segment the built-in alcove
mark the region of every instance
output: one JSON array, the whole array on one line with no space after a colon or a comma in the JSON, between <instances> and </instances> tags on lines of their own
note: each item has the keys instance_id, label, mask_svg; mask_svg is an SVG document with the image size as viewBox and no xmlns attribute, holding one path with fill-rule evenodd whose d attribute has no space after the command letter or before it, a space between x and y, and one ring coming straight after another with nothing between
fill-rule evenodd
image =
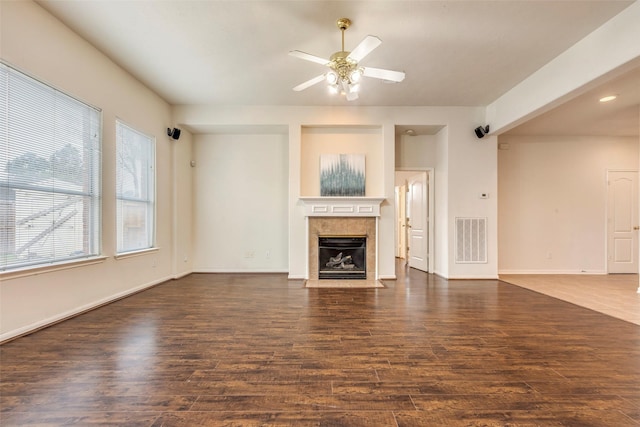
<instances>
[{"instance_id":1,"label":"built-in alcove","mask_svg":"<svg viewBox=\"0 0 640 427\"><path fill-rule=\"evenodd\" d=\"M305 126L301 127L301 159L300 196L305 197L313 197L320 196L320 159L323 154L365 154L365 195L370 196L384 194L384 169L384 151L382 126Z\"/></svg>"}]
</instances>

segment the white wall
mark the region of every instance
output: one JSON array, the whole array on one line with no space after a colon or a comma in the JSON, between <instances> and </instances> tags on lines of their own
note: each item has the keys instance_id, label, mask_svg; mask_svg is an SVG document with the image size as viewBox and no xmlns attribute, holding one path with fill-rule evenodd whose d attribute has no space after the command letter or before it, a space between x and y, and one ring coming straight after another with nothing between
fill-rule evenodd
<instances>
[{"instance_id":1,"label":"white wall","mask_svg":"<svg viewBox=\"0 0 640 427\"><path fill-rule=\"evenodd\" d=\"M194 260L193 269L197 272L288 272L288 144L286 135L199 135L195 136L194 155L196 161L194 186L193 247Z\"/></svg>"},{"instance_id":2,"label":"white wall","mask_svg":"<svg viewBox=\"0 0 640 427\"><path fill-rule=\"evenodd\" d=\"M481 139L477 139L473 130L476 126L471 127L459 122L452 122L448 130L447 157L448 200L447 229L449 278L497 278L498 247L497 242L498 223L496 214L497 204L497 145L495 136L488 135ZM455 221L457 217L486 218L487 224L487 263L455 263ZM485 199L480 198L481 192L490 195ZM477 117L476 123L480 123L481 118Z\"/></svg>"},{"instance_id":3,"label":"white wall","mask_svg":"<svg viewBox=\"0 0 640 427\"><path fill-rule=\"evenodd\" d=\"M178 278L186 275L192 272L194 254L192 246L193 231L192 226L193 206L194 202L193 191L193 183L195 171L190 162L195 158L193 152L193 135L184 129L182 131L180 139L172 143L173 173L174 178L173 183L173 231L174 241L173 250L174 266L173 277Z\"/></svg>"},{"instance_id":4,"label":"white wall","mask_svg":"<svg viewBox=\"0 0 640 427\"><path fill-rule=\"evenodd\" d=\"M420 173L416 170L400 170L402 171L397 171L395 177L395 186L408 185L408 183L409 179L416 175L418 173Z\"/></svg>"},{"instance_id":5,"label":"white wall","mask_svg":"<svg viewBox=\"0 0 640 427\"><path fill-rule=\"evenodd\" d=\"M481 140L476 139L473 129L482 123L484 112L483 108L461 107L298 107L276 106L178 106L174 108L175 120L187 127L270 126L286 124L289 128L288 144L289 154L289 248L289 278L304 278L306 273L306 225L303 205L298 198L305 195L301 185L307 171L302 161L304 148L303 128L376 128L381 130L381 160L379 170L372 171L381 179L384 197L379 222L379 278L395 278L394 234L395 222L394 193L395 175L396 125L433 125L446 127L435 136L437 164L436 175L436 251L436 272L446 277L497 278L497 198L479 200L478 192L497 193L497 162L495 137L488 136ZM487 264L456 264L451 261L453 246L447 243L453 238L452 220L457 216L485 216L489 221L488 237L490 260ZM372 175L367 168L367 180Z\"/></svg>"},{"instance_id":6,"label":"white wall","mask_svg":"<svg viewBox=\"0 0 640 427\"><path fill-rule=\"evenodd\" d=\"M448 151L447 147L448 139L448 128L444 127L436 136L436 154L437 158L435 172L435 220L435 240L434 273L444 277L449 277L449 272L448 257L446 256L449 252L448 229L448 215L449 197L448 174ZM440 255L445 254L445 257Z\"/></svg>"},{"instance_id":7,"label":"white wall","mask_svg":"<svg viewBox=\"0 0 640 427\"><path fill-rule=\"evenodd\" d=\"M395 151L396 168L401 169L413 169L422 170L435 167L437 159L436 152L436 135L419 135L413 136L403 135L399 135L396 142Z\"/></svg>"},{"instance_id":8,"label":"white wall","mask_svg":"<svg viewBox=\"0 0 640 427\"><path fill-rule=\"evenodd\" d=\"M172 158L173 142L166 135L166 128L173 125L170 106L155 94L66 27L36 4L29 1L15 2L2 1L0 5L0 25L1 53L3 60L37 78L90 104L102 109L103 127L102 214L102 253L106 258L96 263L75 265L71 268L60 269L44 268L36 274L2 274L0 288L0 341L17 335L135 291L169 279L179 270L175 265L174 250L174 215L181 215L174 207L174 178L183 166L174 163ZM156 136L157 192L157 251L115 260L115 121L116 117L144 132ZM180 191L188 191L189 182L180 182ZM185 134L185 141L187 150L189 135Z\"/></svg>"},{"instance_id":9,"label":"white wall","mask_svg":"<svg viewBox=\"0 0 640 427\"><path fill-rule=\"evenodd\" d=\"M503 274L512 273L606 273L606 243L607 187L606 178L608 170L638 170L638 138L590 137L548 137L502 136L499 144L508 144L508 150L498 150L499 196L499 272Z\"/></svg>"}]
</instances>

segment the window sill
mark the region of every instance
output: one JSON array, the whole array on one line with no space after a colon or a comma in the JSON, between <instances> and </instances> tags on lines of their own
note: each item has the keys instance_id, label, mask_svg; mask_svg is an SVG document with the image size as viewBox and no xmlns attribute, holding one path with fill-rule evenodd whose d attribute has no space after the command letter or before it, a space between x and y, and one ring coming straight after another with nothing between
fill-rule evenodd
<instances>
[{"instance_id":1,"label":"window sill","mask_svg":"<svg viewBox=\"0 0 640 427\"><path fill-rule=\"evenodd\" d=\"M158 252L160 248L156 247L152 247L154 248L150 248L142 250L127 252L122 253L114 255L114 258L117 260L125 259L138 256L144 255L150 253Z\"/></svg>"},{"instance_id":2,"label":"window sill","mask_svg":"<svg viewBox=\"0 0 640 427\"><path fill-rule=\"evenodd\" d=\"M32 266L8 271L0 272L0 277L3 281L25 277L38 275L47 273L90 265L102 263L109 257L106 256L98 256L79 260L68 261L38 266Z\"/></svg>"}]
</instances>

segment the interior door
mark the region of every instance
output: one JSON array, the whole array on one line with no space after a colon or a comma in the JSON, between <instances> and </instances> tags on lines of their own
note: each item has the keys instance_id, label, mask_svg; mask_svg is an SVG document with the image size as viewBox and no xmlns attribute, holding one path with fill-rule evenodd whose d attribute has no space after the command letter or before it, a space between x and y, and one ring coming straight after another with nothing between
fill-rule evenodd
<instances>
[{"instance_id":1,"label":"interior door","mask_svg":"<svg viewBox=\"0 0 640 427\"><path fill-rule=\"evenodd\" d=\"M638 171L608 171L608 201L607 205L608 215L607 219L608 247L608 273L638 273L638 233L637 229L638 223Z\"/></svg>"},{"instance_id":2,"label":"interior door","mask_svg":"<svg viewBox=\"0 0 640 427\"><path fill-rule=\"evenodd\" d=\"M396 207L396 252L395 256L402 259L406 259L407 233L406 195L407 191L407 185L404 185L395 187Z\"/></svg>"},{"instance_id":3,"label":"interior door","mask_svg":"<svg viewBox=\"0 0 640 427\"><path fill-rule=\"evenodd\" d=\"M422 172L410 177L408 181L408 199L409 237L408 261L410 267L424 271L428 271L429 264L428 255L428 193L427 172Z\"/></svg>"}]
</instances>

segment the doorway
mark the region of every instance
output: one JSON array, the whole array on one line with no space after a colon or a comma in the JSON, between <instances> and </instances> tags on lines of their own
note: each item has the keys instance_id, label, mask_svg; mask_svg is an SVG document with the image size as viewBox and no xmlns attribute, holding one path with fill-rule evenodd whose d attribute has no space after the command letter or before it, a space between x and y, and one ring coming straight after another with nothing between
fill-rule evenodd
<instances>
[{"instance_id":1,"label":"doorway","mask_svg":"<svg viewBox=\"0 0 640 427\"><path fill-rule=\"evenodd\" d=\"M612 170L607 173L607 268L608 274L633 273L638 273L638 201L638 172L627 170Z\"/></svg>"},{"instance_id":2,"label":"doorway","mask_svg":"<svg viewBox=\"0 0 640 427\"><path fill-rule=\"evenodd\" d=\"M403 261L406 266L427 272L433 272L434 264L434 258L433 249L434 245L433 196L433 169L424 170L396 170L395 198L396 226L396 257Z\"/></svg>"}]
</instances>

